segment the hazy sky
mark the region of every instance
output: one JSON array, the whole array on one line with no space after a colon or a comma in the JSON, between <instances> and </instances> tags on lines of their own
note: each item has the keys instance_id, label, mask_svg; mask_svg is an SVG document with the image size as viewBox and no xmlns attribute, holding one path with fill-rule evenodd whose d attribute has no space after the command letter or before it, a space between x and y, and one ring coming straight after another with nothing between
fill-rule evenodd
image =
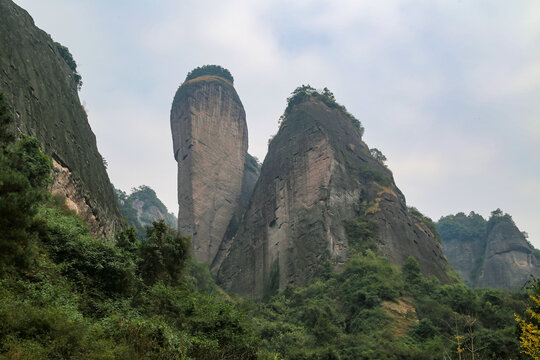
<instances>
[{"instance_id":1,"label":"hazy sky","mask_svg":"<svg viewBox=\"0 0 540 360\"><path fill-rule=\"evenodd\" d=\"M143 184L151 186L171 211L177 212L176 175L169 121L170 106L176 90L191 69L202 64L219 64L229 69L235 78L235 86L246 110L249 133L249 151L262 161L266 153L268 138L277 132L279 115L283 112L287 97L296 86L308 83L317 88L327 87L366 127L365 141L385 154L398 186L405 194L408 202L435 220L450 213L476 211L486 216L497 207L511 214L521 230L528 232L534 245L540 248L540 1L477 0L321 1L294 0L277 1L69 0L14 0L32 15L37 25L71 50L78 64L84 83L80 96L88 111L90 123L97 137L99 150L108 161L110 177L115 186L125 190Z\"/></svg>"}]
</instances>

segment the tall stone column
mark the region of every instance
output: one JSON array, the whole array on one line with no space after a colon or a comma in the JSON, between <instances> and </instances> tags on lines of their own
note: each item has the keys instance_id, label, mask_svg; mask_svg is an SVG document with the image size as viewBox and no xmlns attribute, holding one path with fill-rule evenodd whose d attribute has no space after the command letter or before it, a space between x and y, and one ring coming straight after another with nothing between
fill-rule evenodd
<instances>
[{"instance_id":1,"label":"tall stone column","mask_svg":"<svg viewBox=\"0 0 540 360\"><path fill-rule=\"evenodd\" d=\"M233 86L232 78L214 75L210 72L187 80L180 86L174 98L170 117L175 159L178 164L178 196L179 210L178 219L179 231L185 235L192 236L193 254L196 260L211 264L216 255L233 214L238 209L248 145L248 135L244 108Z\"/></svg>"}]
</instances>

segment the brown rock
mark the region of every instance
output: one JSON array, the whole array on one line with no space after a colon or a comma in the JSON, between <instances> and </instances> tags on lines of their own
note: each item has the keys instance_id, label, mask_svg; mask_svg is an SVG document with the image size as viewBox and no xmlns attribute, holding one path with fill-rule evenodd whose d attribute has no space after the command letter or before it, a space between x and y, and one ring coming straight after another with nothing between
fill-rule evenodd
<instances>
[{"instance_id":1,"label":"brown rock","mask_svg":"<svg viewBox=\"0 0 540 360\"><path fill-rule=\"evenodd\" d=\"M248 136L244 108L231 82L221 77L206 75L188 81L182 84L175 95L171 111L171 126L173 138L174 154L178 164L179 231L186 235L192 236L193 254L197 260L211 264L215 257L232 217L238 209L242 191L248 144Z\"/></svg>"},{"instance_id":2,"label":"brown rock","mask_svg":"<svg viewBox=\"0 0 540 360\"><path fill-rule=\"evenodd\" d=\"M244 216L238 232L218 272L218 282L228 291L260 298L268 287L276 285L280 290L289 284L303 285L312 277L319 264L328 259L336 265L342 264L347 256L348 243L344 227L344 220L358 216L362 210L362 202L370 201L373 205L368 214L379 223L378 243L383 253L396 264L403 264L410 255L416 257L424 274L436 276L444 282L450 281L445 271L447 265L439 244L425 226L417 221L408 213L404 197L394 184L391 172L372 157L367 146L361 141L361 132L340 109L330 108L318 100L308 99L294 107L271 143L247 211Z\"/></svg>"},{"instance_id":3,"label":"brown rock","mask_svg":"<svg viewBox=\"0 0 540 360\"><path fill-rule=\"evenodd\" d=\"M78 212L88 224L94 235L103 235L110 239L123 224L114 197L111 185L101 156L97 149L95 136L92 131L79 99L74 74L60 54L58 49L50 36L35 26L29 14L10 0L0 0L0 92L5 93L14 115L17 129L22 133L36 137L40 142L43 151L54 159L54 176L53 193L66 198L66 204Z\"/></svg>"},{"instance_id":4,"label":"brown rock","mask_svg":"<svg viewBox=\"0 0 540 360\"><path fill-rule=\"evenodd\" d=\"M540 277L540 264L535 254L535 250L516 226L508 215L499 219L491 219L484 235L470 238L443 238L443 249L448 258L449 263L454 267L462 279L471 287L486 287L517 290L522 287L531 276Z\"/></svg>"}]
</instances>

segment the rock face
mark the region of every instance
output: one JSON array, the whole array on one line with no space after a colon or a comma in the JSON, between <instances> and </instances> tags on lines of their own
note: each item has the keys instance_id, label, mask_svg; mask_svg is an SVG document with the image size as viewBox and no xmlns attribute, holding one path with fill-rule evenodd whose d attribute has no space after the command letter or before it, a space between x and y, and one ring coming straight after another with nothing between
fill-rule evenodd
<instances>
[{"instance_id":1,"label":"rock face","mask_svg":"<svg viewBox=\"0 0 540 360\"><path fill-rule=\"evenodd\" d=\"M124 191L114 188L114 192L118 203L121 214L126 219L127 225L132 226L136 229L140 238L146 238L146 227L151 226L153 221L164 220L171 228L176 229L178 222L176 216L168 212L166 207L157 196L153 189L142 184L140 187L132 189L131 194L127 195Z\"/></svg>"},{"instance_id":2,"label":"rock face","mask_svg":"<svg viewBox=\"0 0 540 360\"><path fill-rule=\"evenodd\" d=\"M443 249L450 263L466 283L472 287L487 287L509 289L519 289L529 279L530 275L540 276L540 263L537 258L535 250L516 226L509 215L501 216L497 218L491 218L489 222L485 222L481 232L475 236L471 236L471 231L465 232L463 230L451 231L461 226L466 231L472 226L463 213L441 219L438 224L443 241Z\"/></svg>"},{"instance_id":3,"label":"rock face","mask_svg":"<svg viewBox=\"0 0 540 360\"><path fill-rule=\"evenodd\" d=\"M103 235L110 238L122 223L102 157L97 150L96 141L78 97L75 75L61 55L58 48L49 35L37 28L28 13L9 0L0 0L0 91L5 93L15 115L15 123L20 132L34 136L40 141L43 151L53 158L54 170L54 183L51 190L56 195L65 197L67 205L78 212L86 221L94 235Z\"/></svg>"},{"instance_id":4,"label":"rock face","mask_svg":"<svg viewBox=\"0 0 540 360\"><path fill-rule=\"evenodd\" d=\"M378 244L384 254L394 263L403 264L410 255L417 259L424 274L435 275L444 282L449 281L446 271L447 264L439 244L426 226L409 214L403 195L395 185L390 171L371 156L368 148L361 139L361 132L341 110L329 107L320 101L310 98L296 105L284 120L277 135L272 140L249 205L234 239L218 271L218 281L223 288L231 292L261 298L271 282L281 290L289 284L303 285L312 277L319 264L328 259L338 266L347 258L348 243L343 221L364 214L376 220L379 226Z\"/></svg>"},{"instance_id":5,"label":"rock face","mask_svg":"<svg viewBox=\"0 0 540 360\"><path fill-rule=\"evenodd\" d=\"M193 254L197 260L211 264L214 260L233 216L238 213L241 202L245 203L253 183L255 174L244 171L250 165L247 161L248 135L244 109L231 81L219 76L205 75L184 82L177 91L171 108L171 126L175 158L178 164L178 173L179 231L186 235L192 236Z\"/></svg>"},{"instance_id":6,"label":"rock face","mask_svg":"<svg viewBox=\"0 0 540 360\"><path fill-rule=\"evenodd\" d=\"M531 274L538 277L540 273L539 263L534 255L534 249L526 240L523 235L513 223L507 221L503 221L496 224L490 232L488 236L483 265L475 285L479 287L492 287L514 289L520 288L529 278Z\"/></svg>"},{"instance_id":7,"label":"rock face","mask_svg":"<svg viewBox=\"0 0 540 360\"><path fill-rule=\"evenodd\" d=\"M216 275L225 257L228 253L232 244L233 239L237 232L240 225L243 220L243 216L249 205L250 200L261 170L260 165L255 158L248 153L246 159L241 191L237 209L232 216L226 231L221 242L218 252L213 260L211 264L210 270L213 275Z\"/></svg>"}]
</instances>

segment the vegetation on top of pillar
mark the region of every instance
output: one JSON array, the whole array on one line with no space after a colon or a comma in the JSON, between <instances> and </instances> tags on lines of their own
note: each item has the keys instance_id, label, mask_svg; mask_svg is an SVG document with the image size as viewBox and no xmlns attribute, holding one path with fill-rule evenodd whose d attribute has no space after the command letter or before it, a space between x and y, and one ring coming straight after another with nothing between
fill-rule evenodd
<instances>
[{"instance_id":1,"label":"vegetation on top of pillar","mask_svg":"<svg viewBox=\"0 0 540 360\"><path fill-rule=\"evenodd\" d=\"M221 66L217 65L205 65L196 68L189 72L186 77L185 82L203 76L207 75L218 76L227 80L234 84L234 79L229 70L226 69Z\"/></svg>"},{"instance_id":2,"label":"vegetation on top of pillar","mask_svg":"<svg viewBox=\"0 0 540 360\"><path fill-rule=\"evenodd\" d=\"M299 104L310 98L316 99L323 102L327 106L330 108L335 108L341 111L346 117L350 119L354 126L356 126L360 131L362 137L364 133L364 128L359 120L355 117L342 105L337 102L333 93L326 87L322 90L317 90L308 84L296 88L287 99L287 106L283 114L280 118L280 123L286 119L294 107Z\"/></svg>"}]
</instances>

